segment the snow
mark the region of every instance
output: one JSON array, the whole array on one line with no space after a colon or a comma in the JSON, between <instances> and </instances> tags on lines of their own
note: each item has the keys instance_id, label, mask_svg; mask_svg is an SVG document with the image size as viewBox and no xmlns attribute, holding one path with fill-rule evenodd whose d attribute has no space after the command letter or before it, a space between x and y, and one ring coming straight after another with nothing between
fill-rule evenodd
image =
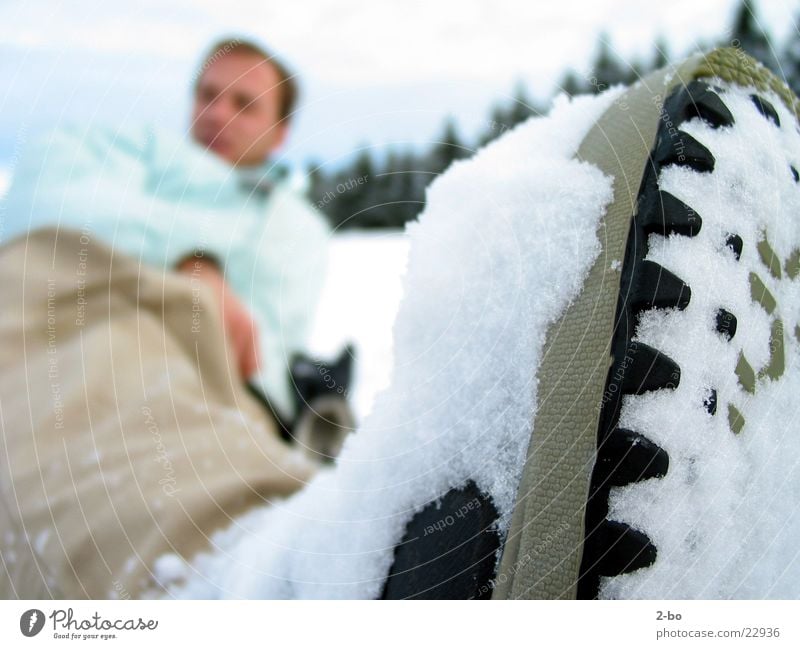
<instances>
[{"instance_id":1,"label":"snow","mask_svg":"<svg viewBox=\"0 0 800 649\"><path fill-rule=\"evenodd\" d=\"M350 399L357 421L362 421L370 410L376 393L388 386L392 361L392 340L391 331L402 293L401 281L405 268L408 251L408 241L402 230L378 233L360 232L337 234L331 239L328 272L310 340L310 352L323 358L334 358L348 342L356 343L354 384L350 391Z\"/></svg>"},{"instance_id":2,"label":"snow","mask_svg":"<svg viewBox=\"0 0 800 649\"><path fill-rule=\"evenodd\" d=\"M536 409L536 374L548 325L559 317L576 295L600 248L595 231L612 196L611 180L594 167L571 158L587 130L619 93L615 90L600 96L558 101L550 117L528 121L477 153L473 159L456 163L429 188L427 206L419 220L407 228L410 249L402 299L393 330L394 360L389 387L378 395L360 430L348 439L337 464L292 498L249 512L213 538L213 551L197 557L190 566L173 556L162 557L155 566L159 578L177 597L367 598L377 596L407 522L415 512L471 479L490 496L501 515L500 527L508 524Z\"/></svg>"},{"instance_id":3,"label":"snow","mask_svg":"<svg viewBox=\"0 0 800 649\"><path fill-rule=\"evenodd\" d=\"M800 188L792 177L790 165L799 168L800 137L794 119L776 96L766 96L780 114L781 129L758 113L745 91L726 90L721 96L735 118L735 127L715 130L697 118L682 128L712 151L717 163L710 177L673 166L661 173L660 185L696 210L704 222L696 238L651 236L648 258L665 266L692 287L691 302L684 311L652 311L642 315L636 338L665 352L680 365L682 374L679 388L626 399L619 424L646 435L670 453L670 468L667 476L613 491L610 516L645 532L658 547L658 558L653 567L604 581L601 595L618 598L800 598L800 509L800 452L798 395L800 391L800 346L794 332L800 318L800 279L774 278L760 258L755 244L765 237L782 262L800 246ZM741 350L757 374L771 359L770 328L777 318L782 318L786 369L779 381L761 377L752 396L738 385L735 368ZM749 273L756 273L779 303L773 316L750 298ZM714 316L720 306L736 316L739 328L730 342L714 329ZM737 436L728 426L728 404L733 404L745 417L745 426ZM739 262L724 243L729 233L738 234L745 242ZM717 389L717 414L711 417L702 405L711 388Z\"/></svg>"},{"instance_id":4,"label":"snow","mask_svg":"<svg viewBox=\"0 0 800 649\"><path fill-rule=\"evenodd\" d=\"M154 569L163 581L169 581L180 577L184 572L184 566L182 560L177 556L173 554L167 554L158 558L154 565Z\"/></svg>"},{"instance_id":5,"label":"snow","mask_svg":"<svg viewBox=\"0 0 800 649\"><path fill-rule=\"evenodd\" d=\"M35 539L33 545L37 553L42 554L44 551L48 542L50 535L50 529L44 529Z\"/></svg>"}]
</instances>

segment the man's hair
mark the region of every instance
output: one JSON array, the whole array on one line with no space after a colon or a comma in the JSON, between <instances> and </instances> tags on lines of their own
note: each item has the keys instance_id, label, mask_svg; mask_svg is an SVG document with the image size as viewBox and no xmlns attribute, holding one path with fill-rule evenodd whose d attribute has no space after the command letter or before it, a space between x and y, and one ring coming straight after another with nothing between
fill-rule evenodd
<instances>
[{"instance_id":1,"label":"man's hair","mask_svg":"<svg viewBox=\"0 0 800 649\"><path fill-rule=\"evenodd\" d=\"M298 87L295 77L283 63L265 49L254 42L238 38L231 38L217 41L207 52L195 76L195 88L206 70L217 61L226 56L235 52L255 55L268 63L277 71L280 78L280 92L279 115L281 120L286 119L293 113L298 96Z\"/></svg>"}]
</instances>

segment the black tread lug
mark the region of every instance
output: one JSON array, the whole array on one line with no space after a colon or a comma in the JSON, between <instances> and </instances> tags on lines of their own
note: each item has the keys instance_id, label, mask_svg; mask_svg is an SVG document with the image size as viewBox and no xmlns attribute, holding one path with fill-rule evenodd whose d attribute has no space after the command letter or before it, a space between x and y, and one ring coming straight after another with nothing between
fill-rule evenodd
<instances>
[{"instance_id":1,"label":"black tread lug","mask_svg":"<svg viewBox=\"0 0 800 649\"><path fill-rule=\"evenodd\" d=\"M606 439L599 448L595 476L601 486L621 486L653 478L660 478L667 474L669 463L669 456L661 447L642 435L626 429L615 429Z\"/></svg>"},{"instance_id":2,"label":"black tread lug","mask_svg":"<svg viewBox=\"0 0 800 649\"><path fill-rule=\"evenodd\" d=\"M621 391L625 394L642 394L649 391L668 388L675 389L680 383L680 368L672 359L655 349L645 344L638 342L631 342L626 353L614 367L612 371L616 374L621 375Z\"/></svg>"},{"instance_id":3,"label":"black tread lug","mask_svg":"<svg viewBox=\"0 0 800 649\"><path fill-rule=\"evenodd\" d=\"M395 550L394 561L384 586L382 599L487 599L491 597L497 552L500 547L500 536L495 528L499 514L488 496L480 491L474 482L470 481L461 489L451 489L437 502L431 503L413 517L406 527L405 535Z\"/></svg>"},{"instance_id":4,"label":"black tread lug","mask_svg":"<svg viewBox=\"0 0 800 649\"><path fill-rule=\"evenodd\" d=\"M675 116L678 124L698 116L714 128L733 125L735 121L730 111L714 89L706 83L696 80L686 85L680 93L676 94L672 100L672 105L667 106L670 114Z\"/></svg>"},{"instance_id":5,"label":"black tread lug","mask_svg":"<svg viewBox=\"0 0 800 649\"><path fill-rule=\"evenodd\" d=\"M738 235L734 234L730 234L726 239L726 246L732 249L734 253L736 259L739 260L743 249L743 242L742 238Z\"/></svg>"},{"instance_id":6,"label":"black tread lug","mask_svg":"<svg viewBox=\"0 0 800 649\"><path fill-rule=\"evenodd\" d=\"M718 401L717 392L715 389L711 389L708 396L704 401L704 405L709 414L714 415L716 414Z\"/></svg>"},{"instance_id":7,"label":"black tread lug","mask_svg":"<svg viewBox=\"0 0 800 649\"><path fill-rule=\"evenodd\" d=\"M715 165L715 158L709 150L688 133L679 130L674 133L670 133L660 129L656 146L653 156L653 160L660 169L670 165L685 166L699 172L712 172Z\"/></svg>"},{"instance_id":8,"label":"black tread lug","mask_svg":"<svg viewBox=\"0 0 800 649\"><path fill-rule=\"evenodd\" d=\"M771 103L757 95L754 94L749 96L758 111L766 118L773 122L778 127L780 127L780 119L777 112Z\"/></svg>"},{"instance_id":9,"label":"black tread lug","mask_svg":"<svg viewBox=\"0 0 800 649\"><path fill-rule=\"evenodd\" d=\"M624 523L608 520L604 520L597 529L593 531L587 539L585 553L594 558L595 571L601 576L614 576L627 573L650 566L656 561L657 549L646 535Z\"/></svg>"},{"instance_id":10,"label":"black tread lug","mask_svg":"<svg viewBox=\"0 0 800 649\"><path fill-rule=\"evenodd\" d=\"M631 308L637 311L654 308L676 308L683 311L689 303L691 298L691 288L672 273L657 263L646 260L640 263L630 297Z\"/></svg>"},{"instance_id":11,"label":"black tread lug","mask_svg":"<svg viewBox=\"0 0 800 649\"><path fill-rule=\"evenodd\" d=\"M737 319L733 314L723 309L718 309L716 316L716 330L723 335L729 340L733 339L737 330Z\"/></svg>"},{"instance_id":12,"label":"black tread lug","mask_svg":"<svg viewBox=\"0 0 800 649\"><path fill-rule=\"evenodd\" d=\"M692 208L668 192L659 190L657 201L652 205L642 206L642 210L637 216L637 221L647 234L660 234L666 236L670 234L676 234L684 236L695 236L702 228L702 219Z\"/></svg>"}]
</instances>

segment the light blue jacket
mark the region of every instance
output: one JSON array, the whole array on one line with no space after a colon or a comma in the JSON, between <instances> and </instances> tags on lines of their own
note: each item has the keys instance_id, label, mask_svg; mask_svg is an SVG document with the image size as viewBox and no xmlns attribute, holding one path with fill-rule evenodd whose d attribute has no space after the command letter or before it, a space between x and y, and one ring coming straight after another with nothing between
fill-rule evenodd
<instances>
[{"instance_id":1,"label":"light blue jacket","mask_svg":"<svg viewBox=\"0 0 800 649\"><path fill-rule=\"evenodd\" d=\"M291 354L305 349L326 269L329 230L321 216L282 181L274 181L267 167L244 174L187 140L149 128L123 131L93 128L57 130L24 152L6 196L1 243L38 227L56 225L80 230L145 263L160 268L172 268L185 257L197 254L210 256L223 265L227 282L253 314L260 335L262 371L257 381L284 417L291 417L294 411L287 370Z\"/></svg>"}]
</instances>

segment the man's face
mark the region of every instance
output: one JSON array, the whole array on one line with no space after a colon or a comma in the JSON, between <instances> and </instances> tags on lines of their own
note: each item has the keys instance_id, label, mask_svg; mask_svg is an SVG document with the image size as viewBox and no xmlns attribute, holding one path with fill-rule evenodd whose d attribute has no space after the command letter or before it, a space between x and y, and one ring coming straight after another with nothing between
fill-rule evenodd
<instances>
[{"instance_id":1,"label":"man's face","mask_svg":"<svg viewBox=\"0 0 800 649\"><path fill-rule=\"evenodd\" d=\"M234 51L219 58L203 71L196 88L191 131L194 139L199 143L234 165L249 166L261 164L282 142L286 133L286 121L281 122L279 105L282 89L278 72L270 63L254 54Z\"/></svg>"}]
</instances>

